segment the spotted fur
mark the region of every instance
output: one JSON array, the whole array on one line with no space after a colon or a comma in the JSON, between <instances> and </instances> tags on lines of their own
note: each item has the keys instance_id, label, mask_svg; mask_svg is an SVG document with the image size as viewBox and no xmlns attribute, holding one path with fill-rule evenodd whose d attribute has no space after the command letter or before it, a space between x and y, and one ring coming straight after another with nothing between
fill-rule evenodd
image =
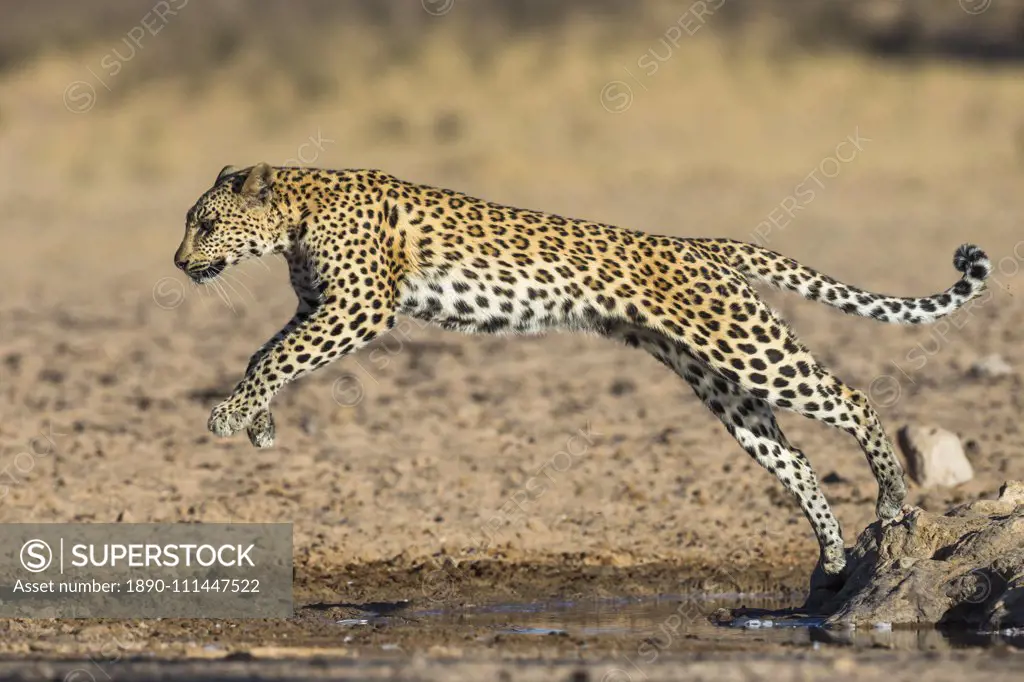
<instances>
[{"instance_id":1,"label":"spotted fur","mask_svg":"<svg viewBox=\"0 0 1024 682\"><path fill-rule=\"evenodd\" d=\"M462 332L530 334L562 329L595 333L647 351L687 381L708 408L754 459L775 475L796 498L816 533L826 574L839 574L845 563L842 533L805 455L786 441L772 409L784 408L840 428L858 439L880 488L875 511L883 521L895 518L907 492L901 467L877 415L862 392L845 385L816 361L783 320L759 297L752 284L765 283L854 314L894 323L927 323L950 314L983 291L992 264L979 248L966 245L957 250L953 264L963 277L943 293L918 299L871 294L837 281L763 247L726 239L690 239L655 235L488 202L453 191L408 183L378 171L274 168L261 164L238 172L228 166L189 212L175 263L197 282L218 276L225 267L270 252L284 254L299 304L292 320L252 356L243 379L210 416L209 429L221 437L246 429L254 445L271 446L275 431L268 405L282 386L300 376L355 351L393 327L399 312Z\"/></svg>"}]
</instances>

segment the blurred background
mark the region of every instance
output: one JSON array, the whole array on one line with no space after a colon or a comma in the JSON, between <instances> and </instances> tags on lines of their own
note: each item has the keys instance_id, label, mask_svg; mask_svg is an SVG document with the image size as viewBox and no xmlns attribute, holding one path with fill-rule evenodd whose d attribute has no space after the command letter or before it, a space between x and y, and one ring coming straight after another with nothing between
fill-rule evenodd
<instances>
[{"instance_id":1,"label":"blurred background","mask_svg":"<svg viewBox=\"0 0 1024 682\"><path fill-rule=\"evenodd\" d=\"M107 235L135 210L151 218L130 220L134 237L170 248L167 218L177 219L220 166L260 161L342 167L373 166L419 181L453 185L472 193L664 232L706 233L709 218L733 237L753 230L785 194L849 134L870 138L870 152L855 164L844 164L828 194L850 191L859 183L890 189L941 177L966 201L979 187L1016 176L1024 158L1024 121L1019 113L1020 80L1015 61L1024 46L1024 4L1005 0L828 1L482 0L126 1L46 2L4 4L0 26L0 132L4 193L10 200L7 230L25 224L42 249L48 233L58 241L38 256L70 268L111 254L104 240L92 240L63 255L65 228L21 212L33 201L45 212L72 208L76 225L100 224ZM777 236L781 245L802 244L828 223L827 208L821 207L813 224ZM931 222L947 213L929 201L914 208ZM156 205L176 208L158 222L149 211ZM95 274L117 276L132 266L125 264Z\"/></svg>"},{"instance_id":2,"label":"blurred background","mask_svg":"<svg viewBox=\"0 0 1024 682\"><path fill-rule=\"evenodd\" d=\"M902 423L928 420L956 430L969 442L978 480L958 490L914 494L937 505L990 492L1020 468L1020 383L964 384L966 370L976 358L995 351L1022 367L1020 284L1024 159L1024 2L1012 0L89 0L37 0L0 5L0 440L6 472L1 520L296 520L297 553L324 564L477 547L482 525L580 428L600 433L584 461L517 521L502 517L500 537L488 545L545 557L571 549L625 561L702 554L720 560L749 549L810 565L817 556L810 530L773 478L753 465L679 382L651 359L587 337L475 340L416 327L381 355L350 358L287 389L276 403L280 445L257 453L242 437L213 441L204 430L208 411L239 379L250 354L289 317L295 303L280 262L248 263L215 287L192 288L171 264L188 209L225 165L271 164L379 168L408 180L447 186L492 200L660 233L755 240L853 284L902 296L930 294L952 283L951 253L964 240L982 244L997 264L993 298L954 329L884 327L782 296L771 297L821 359L853 385L885 389L874 397L892 433ZM873 517L874 484L855 442L812 422L786 416L783 424L815 463L850 535ZM928 348L926 368L909 358L918 346ZM62 436L40 441L49 424Z\"/></svg>"}]
</instances>

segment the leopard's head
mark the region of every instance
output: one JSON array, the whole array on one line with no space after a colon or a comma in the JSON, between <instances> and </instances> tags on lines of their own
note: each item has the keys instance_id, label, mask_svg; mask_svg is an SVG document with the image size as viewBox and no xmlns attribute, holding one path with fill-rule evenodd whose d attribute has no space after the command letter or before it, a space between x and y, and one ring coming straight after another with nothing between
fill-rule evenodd
<instances>
[{"instance_id":1,"label":"leopard's head","mask_svg":"<svg viewBox=\"0 0 1024 682\"><path fill-rule=\"evenodd\" d=\"M203 282L215 278L227 267L252 257L259 257L271 252L283 252L287 243L287 232L283 214L276 205L274 189L274 169L264 162L247 169L238 169L228 166L221 170L212 188L205 192L188 212L183 239L174 257L175 266L183 270L194 282Z\"/></svg>"}]
</instances>

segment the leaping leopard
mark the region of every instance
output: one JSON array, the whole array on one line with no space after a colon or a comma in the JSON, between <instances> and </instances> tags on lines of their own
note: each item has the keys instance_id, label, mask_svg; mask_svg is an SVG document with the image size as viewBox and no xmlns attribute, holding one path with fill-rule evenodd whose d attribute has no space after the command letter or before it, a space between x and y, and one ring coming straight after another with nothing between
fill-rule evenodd
<instances>
[{"instance_id":1,"label":"leaping leopard","mask_svg":"<svg viewBox=\"0 0 1024 682\"><path fill-rule=\"evenodd\" d=\"M273 252L285 256L299 304L293 318L252 356L243 378L228 398L213 409L207 427L220 437L246 429L254 446L269 447L276 436L269 403L285 383L356 351L393 327L398 313L464 332L532 334L554 330L589 331L645 350L682 377L740 445L794 495L813 528L821 550L820 564L827 575L838 576L846 564L841 528L822 493L806 455L787 441L773 416L773 408L784 408L843 429L858 440L879 486L875 513L886 522L900 512L906 491L902 468L874 409L863 393L844 384L813 358L784 321L756 294L755 282L791 291L849 313L891 323L924 324L947 316L983 292L992 266L986 254L971 244L958 248L952 263L963 276L944 293L918 298L884 296L851 287L766 248L734 240L660 236L488 202L453 191L405 182L380 171L275 168L263 163L245 169L225 168L187 214L185 233L174 263L197 283L216 277L228 266Z\"/></svg>"}]
</instances>

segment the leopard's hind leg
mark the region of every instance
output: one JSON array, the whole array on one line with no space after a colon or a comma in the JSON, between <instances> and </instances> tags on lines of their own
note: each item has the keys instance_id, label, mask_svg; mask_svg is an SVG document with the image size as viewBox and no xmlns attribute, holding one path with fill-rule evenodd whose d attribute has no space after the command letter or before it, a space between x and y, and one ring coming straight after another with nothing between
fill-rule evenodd
<instances>
[{"instance_id":1,"label":"leopard's hind leg","mask_svg":"<svg viewBox=\"0 0 1024 682\"><path fill-rule=\"evenodd\" d=\"M675 317L655 321L646 325L659 324L666 330L654 330L682 348L689 356L713 370L715 374L774 408L782 408L839 428L854 436L861 447L878 484L876 511L879 520L890 521L899 515L907 491L902 467L876 413L863 393L844 384L817 361L780 316L758 297L749 284L730 278L730 272L720 268L716 273L727 295L709 302L690 319L685 314L675 313Z\"/></svg>"},{"instance_id":2,"label":"leopard's hind leg","mask_svg":"<svg viewBox=\"0 0 1024 682\"><path fill-rule=\"evenodd\" d=\"M688 353L682 345L650 330L620 327L615 335L628 344L645 349L686 380L701 400L722 422L727 430L751 457L776 477L794 497L811 525L819 545L821 566L828 576L840 575L845 565L845 552L841 527L819 486L816 475L804 453L791 445L782 432L769 403L751 394L740 386L727 380Z\"/></svg>"},{"instance_id":3,"label":"leopard's hind leg","mask_svg":"<svg viewBox=\"0 0 1024 682\"><path fill-rule=\"evenodd\" d=\"M790 444L782 432L768 403L749 394L740 387L728 382L691 359L688 363L684 360L682 375L705 405L721 420L726 429L757 462L775 476L795 498L812 527L820 548L822 569L829 575L840 575L845 565L845 552L841 527L819 486L816 475L804 453Z\"/></svg>"}]
</instances>

